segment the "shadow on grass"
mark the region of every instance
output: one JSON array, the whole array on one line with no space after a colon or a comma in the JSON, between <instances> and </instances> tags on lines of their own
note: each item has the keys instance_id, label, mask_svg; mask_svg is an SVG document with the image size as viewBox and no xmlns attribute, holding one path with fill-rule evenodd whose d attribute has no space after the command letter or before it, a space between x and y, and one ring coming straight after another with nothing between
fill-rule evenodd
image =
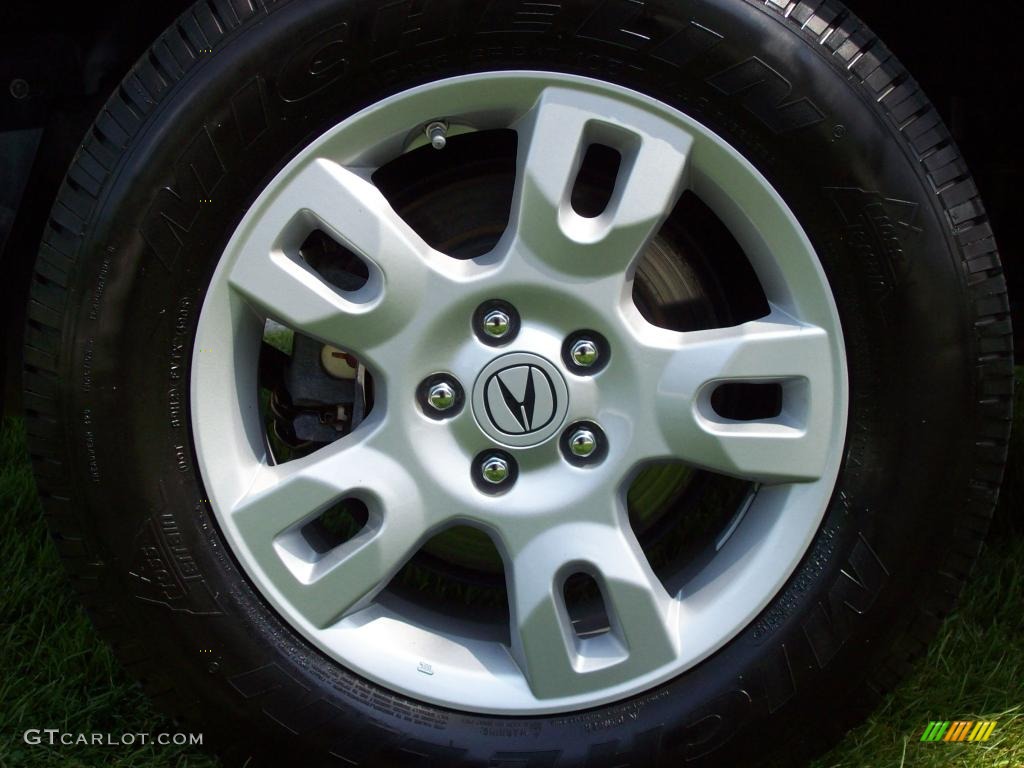
<instances>
[{"instance_id":1,"label":"shadow on grass","mask_svg":"<svg viewBox=\"0 0 1024 768\"><path fill-rule=\"evenodd\" d=\"M0 650L0 766L14 768L22 766L76 768L113 765L118 768L163 768L171 766L213 768L219 763L198 750L155 745L107 746L30 746L23 742L26 729L58 729L67 733L151 734L174 733L180 730L155 713L139 688L122 669L106 644L100 641L92 625L70 589L61 563L46 531L26 457L21 422L6 420L0 433L0 532Z\"/></svg>"},{"instance_id":2,"label":"shadow on grass","mask_svg":"<svg viewBox=\"0 0 1024 768\"><path fill-rule=\"evenodd\" d=\"M20 422L6 421L0 439L0 621L0 766L155 768L215 768L219 763L198 749L151 745L113 746L28 746L21 737L27 728L57 728L69 733L174 733L179 729L156 713L98 637L80 605L70 593L62 568L46 533L26 459ZM868 722L850 732L837 748L814 764L815 768L906 766L933 768L1018 768L1024 764L1024 533L1016 511L1024 507L1024 429L1015 430L1007 479L992 533L957 612L949 618L914 675L889 696ZM920 743L920 734L929 720L995 720L999 723L989 742L981 744ZM1017 386L1017 422L1024 414L1023 387Z\"/></svg>"}]
</instances>

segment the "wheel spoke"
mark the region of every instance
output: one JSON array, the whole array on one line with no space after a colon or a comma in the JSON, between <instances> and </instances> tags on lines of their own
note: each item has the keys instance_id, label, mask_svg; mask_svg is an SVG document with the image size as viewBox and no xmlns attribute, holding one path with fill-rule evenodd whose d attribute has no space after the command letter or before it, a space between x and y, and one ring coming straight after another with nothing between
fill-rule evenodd
<instances>
[{"instance_id":1,"label":"wheel spoke","mask_svg":"<svg viewBox=\"0 0 1024 768\"><path fill-rule=\"evenodd\" d=\"M307 164L279 187L273 197L262 203L265 209L248 230L228 280L259 312L296 330L332 344L363 353L397 333L415 313L427 283L429 266L443 263L445 257L432 249L401 219L371 181L330 161L319 159ZM362 258L369 268L369 278L363 288L344 292L327 283L298 256L298 247L308 234L318 227Z\"/></svg>"},{"instance_id":2,"label":"wheel spoke","mask_svg":"<svg viewBox=\"0 0 1024 768\"><path fill-rule=\"evenodd\" d=\"M528 255L565 274L597 276L629 273L638 255L671 211L685 185L686 160L693 138L681 129L643 110L609 102L604 97L550 87L519 126L521 150L513 212L513 251ZM589 144L605 144L620 152L621 163L611 198L604 212L592 219L577 215L570 204L573 185Z\"/></svg>"},{"instance_id":3,"label":"wheel spoke","mask_svg":"<svg viewBox=\"0 0 1024 768\"><path fill-rule=\"evenodd\" d=\"M416 551L425 537L422 532L389 514L375 523L371 521L367 529L332 552L315 566L308 582L297 584L290 594L291 603L316 627L326 627L367 605L383 588Z\"/></svg>"},{"instance_id":4,"label":"wheel spoke","mask_svg":"<svg viewBox=\"0 0 1024 768\"><path fill-rule=\"evenodd\" d=\"M812 481L820 477L827 462L833 401L832 350L827 332L820 328L799 323L777 309L769 317L735 327L680 334L666 334L674 339L668 348L662 348L656 410L660 447L651 446L653 453L665 453L711 471L769 483ZM778 416L752 421L736 421L719 416L712 407L711 395L715 387L724 383L776 383L782 385L782 408Z\"/></svg>"},{"instance_id":5,"label":"wheel spoke","mask_svg":"<svg viewBox=\"0 0 1024 768\"><path fill-rule=\"evenodd\" d=\"M415 551L432 526L412 480L397 463L364 442L339 449L337 443L306 458L259 470L251 490L235 504L230 517L252 556L272 579L283 597L314 625L320 629L367 604ZM349 496L369 497L369 521L355 537L320 556L306 544L303 557L296 554L293 542L302 542L300 528L333 504Z\"/></svg>"},{"instance_id":6,"label":"wheel spoke","mask_svg":"<svg viewBox=\"0 0 1024 768\"><path fill-rule=\"evenodd\" d=\"M670 661L677 655L678 637L676 604L658 580L631 532L624 532L619 524L575 523L548 530L533 539L511 558L510 598L513 626L513 652L535 695L541 698L588 690L605 682L604 671L615 665L619 676L625 673L621 665L627 665L629 674L642 674ZM593 576L600 586L611 626L608 632L582 641L575 636L564 601L562 586L566 577L579 570Z\"/></svg>"}]
</instances>

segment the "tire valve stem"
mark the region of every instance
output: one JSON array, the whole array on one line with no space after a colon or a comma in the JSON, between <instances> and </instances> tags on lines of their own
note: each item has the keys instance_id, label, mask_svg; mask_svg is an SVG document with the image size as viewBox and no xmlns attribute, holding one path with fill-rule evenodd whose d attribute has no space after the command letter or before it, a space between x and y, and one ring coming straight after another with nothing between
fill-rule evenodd
<instances>
[{"instance_id":1,"label":"tire valve stem","mask_svg":"<svg viewBox=\"0 0 1024 768\"><path fill-rule=\"evenodd\" d=\"M433 148L437 150L441 150L445 148L447 143L448 126L446 122L440 121L433 121L426 126L425 131L428 138Z\"/></svg>"}]
</instances>

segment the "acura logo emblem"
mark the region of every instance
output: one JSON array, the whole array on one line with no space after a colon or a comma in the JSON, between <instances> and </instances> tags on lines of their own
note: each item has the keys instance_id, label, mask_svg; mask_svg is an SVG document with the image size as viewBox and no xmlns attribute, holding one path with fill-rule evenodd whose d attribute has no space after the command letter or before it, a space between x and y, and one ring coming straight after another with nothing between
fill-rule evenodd
<instances>
[{"instance_id":1,"label":"acura logo emblem","mask_svg":"<svg viewBox=\"0 0 1024 768\"><path fill-rule=\"evenodd\" d=\"M566 417L569 405L568 388L560 371L548 359L532 353L512 352L496 358L483 368L474 385L472 399L474 416L481 429L496 442L513 448L537 445L549 439L557 433Z\"/></svg>"},{"instance_id":2,"label":"acura logo emblem","mask_svg":"<svg viewBox=\"0 0 1024 768\"><path fill-rule=\"evenodd\" d=\"M491 375L486 385L486 403L488 415L497 428L510 435L523 435L540 431L551 422L556 411L557 400L551 380L542 369L534 365L525 364L507 367Z\"/></svg>"}]
</instances>

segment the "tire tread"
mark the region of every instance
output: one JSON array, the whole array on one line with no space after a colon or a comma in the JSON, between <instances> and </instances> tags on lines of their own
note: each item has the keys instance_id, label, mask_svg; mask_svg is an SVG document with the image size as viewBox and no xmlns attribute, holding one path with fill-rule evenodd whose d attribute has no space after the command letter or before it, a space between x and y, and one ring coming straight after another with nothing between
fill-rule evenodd
<instances>
[{"instance_id":1,"label":"tire tread","mask_svg":"<svg viewBox=\"0 0 1024 768\"><path fill-rule=\"evenodd\" d=\"M949 220L951 235L961 255L965 287L972 305L975 355L974 377L976 424L974 460L958 524L943 538L949 546L936 552L937 574L907 606L913 613L904 633L865 683L879 695L890 690L909 673L952 610L982 550L994 512L1006 464L1012 418L1013 369L1013 337L1006 283L993 233L974 178L936 108L900 62L857 16L836 0L826 0L807 13L803 2L790 14L769 0L765 5L791 25L799 21L799 31L847 68L867 97L875 101L902 136Z\"/></svg>"}]
</instances>

